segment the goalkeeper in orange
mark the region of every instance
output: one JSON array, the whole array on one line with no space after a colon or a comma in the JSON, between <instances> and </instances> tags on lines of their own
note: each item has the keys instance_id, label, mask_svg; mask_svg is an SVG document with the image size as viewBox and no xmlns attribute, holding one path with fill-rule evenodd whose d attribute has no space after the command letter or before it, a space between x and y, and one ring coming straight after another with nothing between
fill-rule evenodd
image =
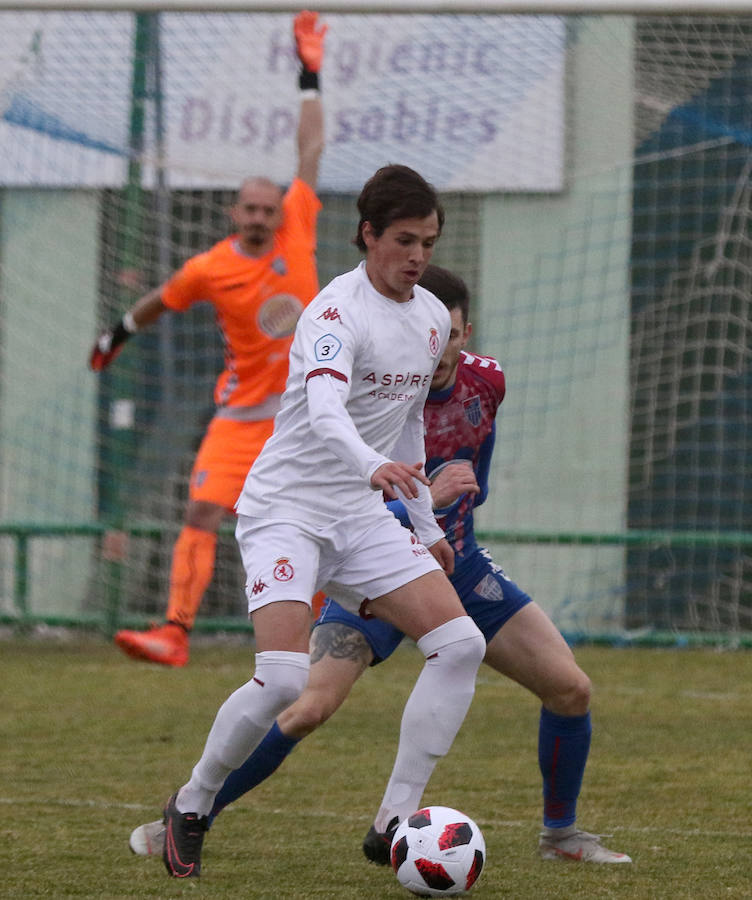
<instances>
[{"instance_id":1,"label":"goalkeeper in orange","mask_svg":"<svg viewBox=\"0 0 752 900\"><path fill-rule=\"evenodd\" d=\"M173 550L166 623L145 631L119 630L114 642L129 656L170 666L184 666L189 659L189 635L203 596L213 576L218 528L226 515L232 513L250 467L273 430L273 421L286 382L289 350L298 316L319 290L315 258L316 220L321 206L315 190L324 142L323 112L319 92L319 73L323 56L326 29L315 12L303 11L294 18L294 34L300 69L301 104L297 135L298 169L287 192L264 177L248 178L240 187L230 214L237 232L189 260L162 285L141 297L114 327L100 335L90 355L90 368L99 372L112 362L132 335L156 321L167 310L182 312L198 301L212 302L225 344L225 366L215 386L216 411L199 448L191 473L188 502L183 526Z\"/></svg>"}]
</instances>

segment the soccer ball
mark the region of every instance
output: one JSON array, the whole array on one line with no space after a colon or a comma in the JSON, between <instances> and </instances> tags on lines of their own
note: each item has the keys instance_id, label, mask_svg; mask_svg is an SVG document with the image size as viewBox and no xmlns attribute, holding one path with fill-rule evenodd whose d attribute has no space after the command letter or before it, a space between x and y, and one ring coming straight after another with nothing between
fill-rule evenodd
<instances>
[{"instance_id":1,"label":"soccer ball","mask_svg":"<svg viewBox=\"0 0 752 900\"><path fill-rule=\"evenodd\" d=\"M486 849L482 832L473 820L454 809L441 806L431 806L416 811L398 826L391 845L391 863L400 883L417 896L442 897L460 894L470 889L480 875L485 861Z\"/></svg>"}]
</instances>

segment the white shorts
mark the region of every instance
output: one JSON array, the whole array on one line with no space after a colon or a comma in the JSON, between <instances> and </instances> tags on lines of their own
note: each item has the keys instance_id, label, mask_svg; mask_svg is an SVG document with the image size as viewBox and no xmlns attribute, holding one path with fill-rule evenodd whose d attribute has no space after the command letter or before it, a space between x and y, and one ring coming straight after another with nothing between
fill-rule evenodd
<instances>
[{"instance_id":1,"label":"white shorts","mask_svg":"<svg viewBox=\"0 0 752 900\"><path fill-rule=\"evenodd\" d=\"M235 532L247 577L246 592L250 613L272 602L293 600L309 604L317 590L324 590L347 609L357 613L365 599L379 597L429 572L441 569L432 554L384 506L384 514L360 519L351 516L330 527L321 527L288 520L266 519L239 515Z\"/></svg>"}]
</instances>

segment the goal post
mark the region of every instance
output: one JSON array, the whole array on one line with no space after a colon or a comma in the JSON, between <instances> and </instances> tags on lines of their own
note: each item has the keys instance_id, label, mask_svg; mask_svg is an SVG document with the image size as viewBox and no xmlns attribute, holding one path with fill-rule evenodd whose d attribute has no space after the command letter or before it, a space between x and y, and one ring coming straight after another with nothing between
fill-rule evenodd
<instances>
[{"instance_id":1,"label":"goal post","mask_svg":"<svg viewBox=\"0 0 752 900\"><path fill-rule=\"evenodd\" d=\"M326 4L327 52L322 78L328 138L321 169L318 256L321 283L356 263L354 196L371 171L389 161L419 169L443 193L448 219L434 259L465 277L472 291L473 351L498 357L507 375L488 500L477 512L478 528L497 562L542 605L570 638L749 643L752 635L752 517L750 499L750 163L752 72L752 3L659 4L453 3ZM89 623L106 630L163 615L171 549L182 519L191 462L209 415L223 348L209 308L197 307L136 336L103 377L87 371L86 356L97 331L187 258L228 234L227 208L242 177L263 173L284 183L293 173L297 98L290 4L145 2L0 3L0 465L0 617L9 622ZM245 627L242 572L229 525L220 540L216 575L196 627Z\"/></svg>"},{"instance_id":2,"label":"goal post","mask_svg":"<svg viewBox=\"0 0 752 900\"><path fill-rule=\"evenodd\" d=\"M652 15L682 17L702 15L721 17L751 13L752 0L527 0L411 0L327 0L311 6L323 14L486 14L557 15ZM302 8L291 0L220 0L209 7L205 0L69 0L0 0L0 10L39 10L157 12L187 12L296 13Z\"/></svg>"}]
</instances>

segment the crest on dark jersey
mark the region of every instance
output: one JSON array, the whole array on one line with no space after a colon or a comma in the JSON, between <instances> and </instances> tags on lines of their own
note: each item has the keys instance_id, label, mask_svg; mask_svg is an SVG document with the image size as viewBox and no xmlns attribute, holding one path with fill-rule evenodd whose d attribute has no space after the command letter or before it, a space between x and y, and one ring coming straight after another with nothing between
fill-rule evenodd
<instances>
[{"instance_id":1,"label":"crest on dark jersey","mask_svg":"<svg viewBox=\"0 0 752 900\"><path fill-rule=\"evenodd\" d=\"M287 274L287 266L285 260L281 257L275 257L271 263L271 267L274 272L279 275L283 276Z\"/></svg>"},{"instance_id":2,"label":"crest on dark jersey","mask_svg":"<svg viewBox=\"0 0 752 900\"><path fill-rule=\"evenodd\" d=\"M480 425L482 417L482 413L480 397L476 395L464 401L463 406L465 414L469 422L475 427Z\"/></svg>"}]
</instances>

